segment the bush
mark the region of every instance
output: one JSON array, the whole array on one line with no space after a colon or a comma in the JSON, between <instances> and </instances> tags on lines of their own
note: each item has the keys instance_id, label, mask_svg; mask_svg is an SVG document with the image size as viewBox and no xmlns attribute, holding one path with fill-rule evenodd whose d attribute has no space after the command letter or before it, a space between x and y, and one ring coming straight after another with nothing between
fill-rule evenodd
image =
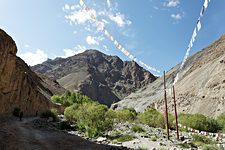
<instances>
[{"instance_id":1,"label":"bush","mask_svg":"<svg viewBox=\"0 0 225 150\"><path fill-rule=\"evenodd\" d=\"M16 109L15 107L12 113L14 115L12 116L19 117L20 113L20 108L16 107Z\"/></svg>"},{"instance_id":2,"label":"bush","mask_svg":"<svg viewBox=\"0 0 225 150\"><path fill-rule=\"evenodd\" d=\"M132 126L131 130L134 132L139 132L137 133L145 132L145 131L141 126L135 125L133 126Z\"/></svg>"},{"instance_id":3,"label":"bush","mask_svg":"<svg viewBox=\"0 0 225 150\"><path fill-rule=\"evenodd\" d=\"M216 132L221 129L220 128L219 125L216 120L205 116L201 114L180 114L179 117L179 122L184 125L201 131Z\"/></svg>"},{"instance_id":4,"label":"bush","mask_svg":"<svg viewBox=\"0 0 225 150\"><path fill-rule=\"evenodd\" d=\"M155 136L151 136L150 141L157 141L157 138Z\"/></svg>"},{"instance_id":5,"label":"bush","mask_svg":"<svg viewBox=\"0 0 225 150\"><path fill-rule=\"evenodd\" d=\"M152 127L159 127L164 128L164 119L163 115L159 113L156 109L152 108L147 108L149 109L145 110L145 112L139 114L138 116L138 120L142 123L146 124Z\"/></svg>"},{"instance_id":6,"label":"bush","mask_svg":"<svg viewBox=\"0 0 225 150\"><path fill-rule=\"evenodd\" d=\"M225 114L223 114L219 116L216 118L216 120L218 123L220 130L224 131L222 132L225 133Z\"/></svg>"},{"instance_id":7,"label":"bush","mask_svg":"<svg viewBox=\"0 0 225 150\"><path fill-rule=\"evenodd\" d=\"M124 109L116 111L116 120L119 122L124 122L128 121L131 122L135 120L137 116L137 113L134 108L124 108Z\"/></svg>"},{"instance_id":8,"label":"bush","mask_svg":"<svg viewBox=\"0 0 225 150\"><path fill-rule=\"evenodd\" d=\"M84 95L82 95L78 93L74 93L67 91L66 93L60 96L59 95L55 95L51 97L51 100L56 103L59 103L66 107L68 107L74 104L78 104L89 103L95 102L88 97Z\"/></svg>"},{"instance_id":9,"label":"bush","mask_svg":"<svg viewBox=\"0 0 225 150\"><path fill-rule=\"evenodd\" d=\"M100 135L105 131L111 129L113 125L113 119L108 117L107 115L109 115L107 106L98 104L96 103L85 103L81 105L74 105L67 108L66 109L64 113L66 118L76 123L77 126L80 131L85 132L86 136L91 137L95 137Z\"/></svg>"},{"instance_id":10,"label":"bush","mask_svg":"<svg viewBox=\"0 0 225 150\"><path fill-rule=\"evenodd\" d=\"M49 117L53 118L53 121L57 121L58 119L58 113L56 109L50 109L52 110L48 110L42 113L41 114L41 118L51 118Z\"/></svg>"},{"instance_id":11,"label":"bush","mask_svg":"<svg viewBox=\"0 0 225 150\"><path fill-rule=\"evenodd\" d=\"M193 142L196 142L194 143L199 142L206 144L214 144L215 142L208 138L204 136L200 135L193 135L192 138L193 138Z\"/></svg>"}]
</instances>

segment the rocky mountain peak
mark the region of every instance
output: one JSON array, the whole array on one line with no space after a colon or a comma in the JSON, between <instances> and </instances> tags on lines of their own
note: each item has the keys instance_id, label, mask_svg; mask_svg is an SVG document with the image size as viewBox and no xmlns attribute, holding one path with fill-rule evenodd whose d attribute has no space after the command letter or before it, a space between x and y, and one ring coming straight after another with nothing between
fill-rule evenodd
<instances>
[{"instance_id":1,"label":"rocky mountain peak","mask_svg":"<svg viewBox=\"0 0 225 150\"><path fill-rule=\"evenodd\" d=\"M103 53L97 50L86 50L85 52L63 59L54 60L46 62L42 64L31 67L35 72L43 74L48 77L56 80L66 89L72 91L78 91L100 102L109 106L114 102L118 101L126 96L131 93L153 81L157 78L156 77L141 67L135 62L125 61L124 63L118 56L110 56Z\"/></svg>"}]
</instances>

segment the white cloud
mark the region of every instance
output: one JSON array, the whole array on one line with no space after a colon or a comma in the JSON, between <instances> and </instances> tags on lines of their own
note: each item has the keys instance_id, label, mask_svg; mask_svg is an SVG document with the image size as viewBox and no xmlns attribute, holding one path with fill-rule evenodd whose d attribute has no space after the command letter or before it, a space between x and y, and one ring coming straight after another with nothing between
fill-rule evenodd
<instances>
[{"instance_id":1,"label":"white cloud","mask_svg":"<svg viewBox=\"0 0 225 150\"><path fill-rule=\"evenodd\" d=\"M87 36L86 40L87 44L92 45L99 45L99 43L96 39L96 37L88 36Z\"/></svg>"},{"instance_id":2,"label":"white cloud","mask_svg":"<svg viewBox=\"0 0 225 150\"><path fill-rule=\"evenodd\" d=\"M20 58L21 57L28 65L33 66L37 64L39 64L47 60L48 58L48 56L43 50L37 49L36 52L32 53L34 52L27 52L20 54L18 54Z\"/></svg>"},{"instance_id":3,"label":"white cloud","mask_svg":"<svg viewBox=\"0 0 225 150\"><path fill-rule=\"evenodd\" d=\"M183 17L183 15L182 15L178 13L179 14L171 14L171 17L176 20L177 20L177 21L182 19Z\"/></svg>"},{"instance_id":4,"label":"white cloud","mask_svg":"<svg viewBox=\"0 0 225 150\"><path fill-rule=\"evenodd\" d=\"M126 20L124 15L119 12L117 13L115 14L117 15L113 15L111 14L110 13L109 18L113 21L120 27L124 27L126 25L130 25L133 23L129 20Z\"/></svg>"},{"instance_id":5,"label":"white cloud","mask_svg":"<svg viewBox=\"0 0 225 150\"><path fill-rule=\"evenodd\" d=\"M168 0L168 1L165 5L168 7L175 7L179 5L180 3L180 1L178 0Z\"/></svg>"},{"instance_id":6,"label":"white cloud","mask_svg":"<svg viewBox=\"0 0 225 150\"><path fill-rule=\"evenodd\" d=\"M64 7L66 10L70 10L70 6L67 4L66 3Z\"/></svg>"},{"instance_id":7,"label":"white cloud","mask_svg":"<svg viewBox=\"0 0 225 150\"><path fill-rule=\"evenodd\" d=\"M65 19L69 20L70 22L71 23L80 24L87 23L85 22L91 19L90 14L92 14L96 16L96 11L94 9L90 9L88 14L85 10L84 10L78 5L72 5L71 7L67 4L62 8L66 10L71 10L69 14L67 15L65 15Z\"/></svg>"},{"instance_id":8,"label":"white cloud","mask_svg":"<svg viewBox=\"0 0 225 150\"><path fill-rule=\"evenodd\" d=\"M89 21L90 17L86 12L82 11L75 11L70 14L71 15L66 15L65 18L71 22L74 23L79 23L77 24L85 23L88 19Z\"/></svg>"},{"instance_id":9,"label":"white cloud","mask_svg":"<svg viewBox=\"0 0 225 150\"><path fill-rule=\"evenodd\" d=\"M62 56L59 57L65 58L76 55L77 54L84 52L87 48L84 46L78 45L72 49L64 49L63 52L64 50L64 55Z\"/></svg>"}]
</instances>

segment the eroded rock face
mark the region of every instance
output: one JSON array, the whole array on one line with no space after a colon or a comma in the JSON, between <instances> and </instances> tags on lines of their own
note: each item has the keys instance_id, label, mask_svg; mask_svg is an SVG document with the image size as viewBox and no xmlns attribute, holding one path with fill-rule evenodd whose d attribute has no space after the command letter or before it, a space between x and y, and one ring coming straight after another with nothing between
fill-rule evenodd
<instances>
[{"instance_id":1,"label":"eroded rock face","mask_svg":"<svg viewBox=\"0 0 225 150\"><path fill-rule=\"evenodd\" d=\"M103 104L110 106L113 102L117 102L138 89L143 87L149 83L153 82L156 78L155 76L138 65L137 63L128 61L124 62L117 56L109 56L100 52L96 50L88 50L83 53L70 57L64 59L62 58L58 58L54 60L48 60L41 64L32 67L32 70L38 73L46 76L57 81L62 86L66 89L72 91L78 91Z\"/></svg>"},{"instance_id":2,"label":"eroded rock face","mask_svg":"<svg viewBox=\"0 0 225 150\"><path fill-rule=\"evenodd\" d=\"M185 64L184 68L179 75L179 79L175 86L176 90L177 106L178 112L187 113L201 113L208 116L217 116L225 113L225 48L225 35L224 35L209 46L200 51L189 58ZM117 108L119 109L123 107L134 107L138 111L144 111L147 107L152 106L159 110L164 111L164 101L163 80L163 76L152 83L148 85L145 89L142 89L130 95L123 100L116 104ZM171 88L175 77L179 69L180 65L179 64L166 73L166 81L168 88ZM174 108L173 105L172 93L171 90L167 90L167 96L168 100L169 112L173 113Z\"/></svg>"},{"instance_id":3,"label":"eroded rock face","mask_svg":"<svg viewBox=\"0 0 225 150\"><path fill-rule=\"evenodd\" d=\"M18 107L23 111L25 115L32 115L37 111L41 112L53 106L53 105L49 99L53 92L50 91L41 84L42 80L34 73L30 69L23 60L16 56L17 50L16 44L13 40L7 33L0 29L0 115L5 114L11 114L14 108Z\"/></svg>"}]
</instances>

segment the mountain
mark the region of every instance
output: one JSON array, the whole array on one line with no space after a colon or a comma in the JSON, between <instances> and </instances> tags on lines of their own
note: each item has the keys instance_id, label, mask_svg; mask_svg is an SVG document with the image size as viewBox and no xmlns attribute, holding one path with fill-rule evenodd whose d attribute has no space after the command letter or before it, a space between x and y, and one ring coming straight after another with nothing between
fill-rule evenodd
<instances>
[{"instance_id":1,"label":"mountain","mask_svg":"<svg viewBox=\"0 0 225 150\"><path fill-rule=\"evenodd\" d=\"M17 50L16 44L13 40L7 33L0 29L0 87L0 115L7 115L12 114L13 108L19 108L23 111L25 115L35 114L36 111L42 112L52 107L58 107L52 103L51 103L50 99L52 92L45 87L41 78L40 78L33 72L30 69L23 60L16 56Z\"/></svg>"},{"instance_id":2,"label":"mountain","mask_svg":"<svg viewBox=\"0 0 225 150\"><path fill-rule=\"evenodd\" d=\"M101 103L110 106L112 103L117 102L130 94L138 89L143 87L152 82L156 79L156 77L138 65L137 63L128 61L123 62L119 57L115 56L109 56L100 52L96 50L88 50L72 57L64 58L57 58L51 61L50 59L43 63L32 67L32 70L39 74L46 76L51 79L56 81L67 90L80 92L86 95L95 100L97 100Z\"/></svg>"},{"instance_id":3,"label":"mountain","mask_svg":"<svg viewBox=\"0 0 225 150\"><path fill-rule=\"evenodd\" d=\"M200 113L204 114L208 116L217 116L220 114L225 113L225 53L225 34L222 37L206 48L205 48L188 59L184 67L179 76L179 80L175 86L176 91L177 103L178 111L186 113ZM136 92L131 94L113 106L114 107L122 108L123 107L134 107L137 111L142 111L149 106L153 106L158 109L162 111L164 108L163 76L146 87ZM180 64L179 64L166 73L166 82L169 88L170 88L178 71ZM169 89L167 93L168 97L169 109L171 114L173 109L173 103L171 91Z\"/></svg>"}]
</instances>

